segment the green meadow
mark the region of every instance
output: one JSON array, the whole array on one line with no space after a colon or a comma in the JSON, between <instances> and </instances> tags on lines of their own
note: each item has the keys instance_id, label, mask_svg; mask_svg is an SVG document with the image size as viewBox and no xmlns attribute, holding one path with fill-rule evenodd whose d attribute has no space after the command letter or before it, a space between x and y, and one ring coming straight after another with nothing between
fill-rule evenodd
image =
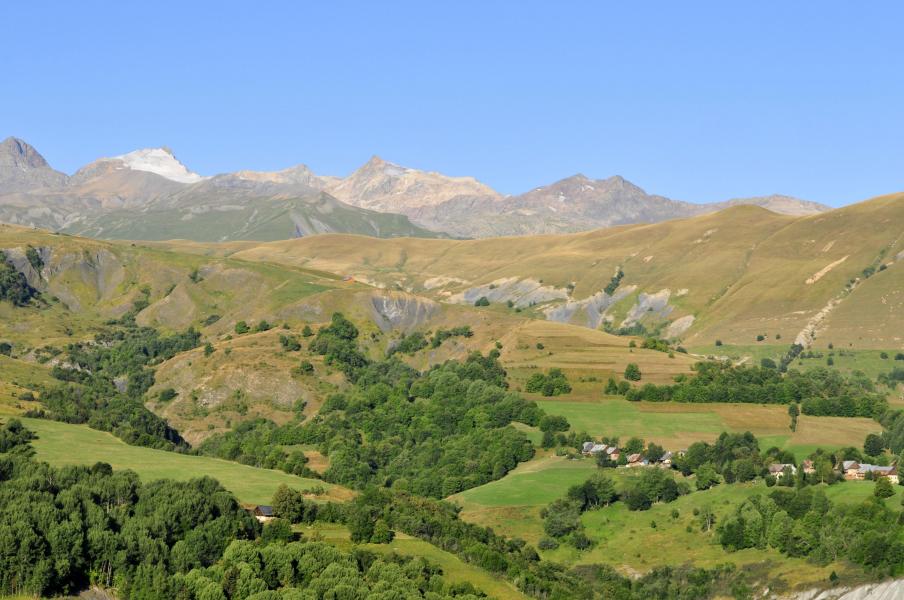
<instances>
[{"instance_id":1,"label":"green meadow","mask_svg":"<svg viewBox=\"0 0 904 600\"><path fill-rule=\"evenodd\" d=\"M39 438L32 442L38 459L56 466L73 465L89 465L99 462L109 463L114 469L131 469L146 481L164 478L184 480L205 476L214 477L243 503L256 504L269 503L275 491L282 483L303 491L319 485L328 490L324 497L347 497L347 490L317 480L298 477L280 471L257 468L211 457L188 455L128 445L111 434L91 429L83 425L75 425L40 419L22 419L25 425L37 434Z\"/></svg>"}]
</instances>

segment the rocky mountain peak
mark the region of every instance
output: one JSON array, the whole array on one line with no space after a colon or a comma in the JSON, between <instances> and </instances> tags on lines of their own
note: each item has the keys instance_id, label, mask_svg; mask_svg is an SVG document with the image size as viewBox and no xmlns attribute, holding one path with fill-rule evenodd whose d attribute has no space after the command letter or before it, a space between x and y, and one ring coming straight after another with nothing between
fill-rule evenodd
<instances>
[{"instance_id":1,"label":"rocky mountain peak","mask_svg":"<svg viewBox=\"0 0 904 600\"><path fill-rule=\"evenodd\" d=\"M119 161L131 170L150 172L170 180L182 183L197 183L205 178L191 171L177 159L169 148L165 147L141 149L105 160Z\"/></svg>"},{"instance_id":2,"label":"rocky mountain peak","mask_svg":"<svg viewBox=\"0 0 904 600\"><path fill-rule=\"evenodd\" d=\"M0 142L0 194L22 192L40 188L56 187L64 185L68 179L66 175L51 168L42 155L32 146L22 139L10 136Z\"/></svg>"},{"instance_id":3,"label":"rocky mountain peak","mask_svg":"<svg viewBox=\"0 0 904 600\"><path fill-rule=\"evenodd\" d=\"M0 142L0 166L12 166L24 169L32 169L49 167L48 163L40 153L33 147L22 139L11 136Z\"/></svg>"}]
</instances>

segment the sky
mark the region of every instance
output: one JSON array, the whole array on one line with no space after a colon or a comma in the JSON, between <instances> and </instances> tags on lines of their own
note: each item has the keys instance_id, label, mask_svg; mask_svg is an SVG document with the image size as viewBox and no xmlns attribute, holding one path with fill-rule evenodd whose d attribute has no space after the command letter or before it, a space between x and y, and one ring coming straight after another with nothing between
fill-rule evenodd
<instances>
[{"instance_id":1,"label":"sky","mask_svg":"<svg viewBox=\"0 0 904 600\"><path fill-rule=\"evenodd\" d=\"M904 188L904 2L533 2L529 1L383 2L46 2L2 2L0 20L4 25L4 59L0 64L0 138L13 135L32 143L54 167L70 173L92 160L144 147L169 146L189 168L205 175L242 169L276 170L303 162L320 174L347 175L375 154L395 163L452 175L471 175L504 193L517 194L580 172L595 179L619 174L652 193L694 202L781 193L838 206Z\"/></svg>"}]
</instances>

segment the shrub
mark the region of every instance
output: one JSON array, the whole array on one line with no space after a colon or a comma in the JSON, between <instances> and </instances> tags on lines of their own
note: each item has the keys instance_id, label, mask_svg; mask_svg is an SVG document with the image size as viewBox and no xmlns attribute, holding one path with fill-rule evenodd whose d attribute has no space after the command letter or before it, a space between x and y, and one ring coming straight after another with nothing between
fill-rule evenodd
<instances>
[{"instance_id":1,"label":"shrub","mask_svg":"<svg viewBox=\"0 0 904 600\"><path fill-rule=\"evenodd\" d=\"M488 306L491 304L486 296L481 296L476 302L475 300L474 306L479 307L483 307Z\"/></svg>"},{"instance_id":2,"label":"shrub","mask_svg":"<svg viewBox=\"0 0 904 600\"><path fill-rule=\"evenodd\" d=\"M642 375L638 365L635 363L629 363L626 367L624 374L625 379L631 381L641 381Z\"/></svg>"},{"instance_id":3,"label":"shrub","mask_svg":"<svg viewBox=\"0 0 904 600\"><path fill-rule=\"evenodd\" d=\"M241 335L246 333L250 331L250 328L246 322L247 321L241 320L243 321L238 321L235 325L234 329L235 333Z\"/></svg>"}]
</instances>

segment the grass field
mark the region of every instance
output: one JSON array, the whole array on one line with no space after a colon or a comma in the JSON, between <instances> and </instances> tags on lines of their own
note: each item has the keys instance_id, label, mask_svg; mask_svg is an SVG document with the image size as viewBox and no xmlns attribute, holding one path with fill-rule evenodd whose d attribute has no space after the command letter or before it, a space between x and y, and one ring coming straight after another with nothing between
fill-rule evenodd
<instances>
[{"instance_id":1,"label":"grass field","mask_svg":"<svg viewBox=\"0 0 904 600\"><path fill-rule=\"evenodd\" d=\"M748 484L720 485L703 492L694 492L668 504L657 504L649 511L631 512L621 503L586 513L582 518L588 535L597 543L593 549L582 552L566 547L543 553L544 557L569 564L609 563L629 574L643 573L656 566L682 564L692 559L694 564L711 567L727 561L744 566L765 564L769 577L780 579L779 587L823 581L833 569L843 577L857 578L860 572L838 564L823 568L799 559L791 559L771 550L746 550L735 553L725 552L711 533L701 532L693 514L695 508L710 507L721 521L739 502L752 495L768 493L768 489L762 481ZM563 497L569 486L583 481L598 469L592 460L575 460L545 455L524 464L501 480L453 496L448 499L462 506L462 519L490 527L502 534L520 537L535 545L543 535L540 510L554 500ZM833 502L858 503L872 496L874 486L873 482L845 482L837 485L821 487ZM632 469L607 470L619 487L636 474ZM891 509L899 508L904 487L895 486L896 496L884 500ZM680 516L672 518L672 510L678 510Z\"/></svg>"},{"instance_id":2,"label":"grass field","mask_svg":"<svg viewBox=\"0 0 904 600\"><path fill-rule=\"evenodd\" d=\"M41 385L49 383L51 379L48 370L40 365L19 360L0 354L0 396L0 414L15 414L36 406L35 402L22 400L20 396L33 390Z\"/></svg>"},{"instance_id":3,"label":"grass field","mask_svg":"<svg viewBox=\"0 0 904 600\"><path fill-rule=\"evenodd\" d=\"M82 425L74 425L39 419L22 419L26 426L37 433L38 438L32 442L39 459L56 466L85 464L89 465L99 462L107 462L116 469L132 469L145 481L163 478L182 480L206 476L215 478L241 501L250 504L269 503L275 490L282 484L305 491L319 485L328 490L321 498L339 500L348 499L352 493L343 488L312 479L302 478L279 471L257 468L215 458L187 455L128 445L109 433L94 430Z\"/></svg>"},{"instance_id":4,"label":"grass field","mask_svg":"<svg viewBox=\"0 0 904 600\"><path fill-rule=\"evenodd\" d=\"M539 405L546 413L565 416L575 431L583 431L594 437L615 436L623 441L632 436L637 436L660 444L671 450L685 448L696 440L713 441L721 431L749 431L768 440L768 446L776 445L803 457L819 446L829 449L851 446L859 447L868 433L881 433L881 425L870 419L858 418L801 416L796 433L790 432L786 405L724 404L707 404L630 402L620 397L594 396L593 392L581 394L576 389L576 393L556 399L537 399Z\"/></svg>"},{"instance_id":5,"label":"grass field","mask_svg":"<svg viewBox=\"0 0 904 600\"><path fill-rule=\"evenodd\" d=\"M803 370L827 366L827 360L831 354L833 361L833 368L847 373L858 370L863 372L873 380L881 373L889 372L896 366L904 368L904 361L895 361L894 357L901 349L857 349L853 347L835 347L831 350L827 347L831 340L818 340L811 349L814 354L814 358L799 358L792 363L789 368ZM748 365L759 365L762 358L771 358L777 362L788 350L791 341L784 343L773 339L759 343L745 344L703 345L690 348L694 353L705 356L726 357L734 361L743 361ZM888 357L882 358L883 353Z\"/></svg>"}]
</instances>

